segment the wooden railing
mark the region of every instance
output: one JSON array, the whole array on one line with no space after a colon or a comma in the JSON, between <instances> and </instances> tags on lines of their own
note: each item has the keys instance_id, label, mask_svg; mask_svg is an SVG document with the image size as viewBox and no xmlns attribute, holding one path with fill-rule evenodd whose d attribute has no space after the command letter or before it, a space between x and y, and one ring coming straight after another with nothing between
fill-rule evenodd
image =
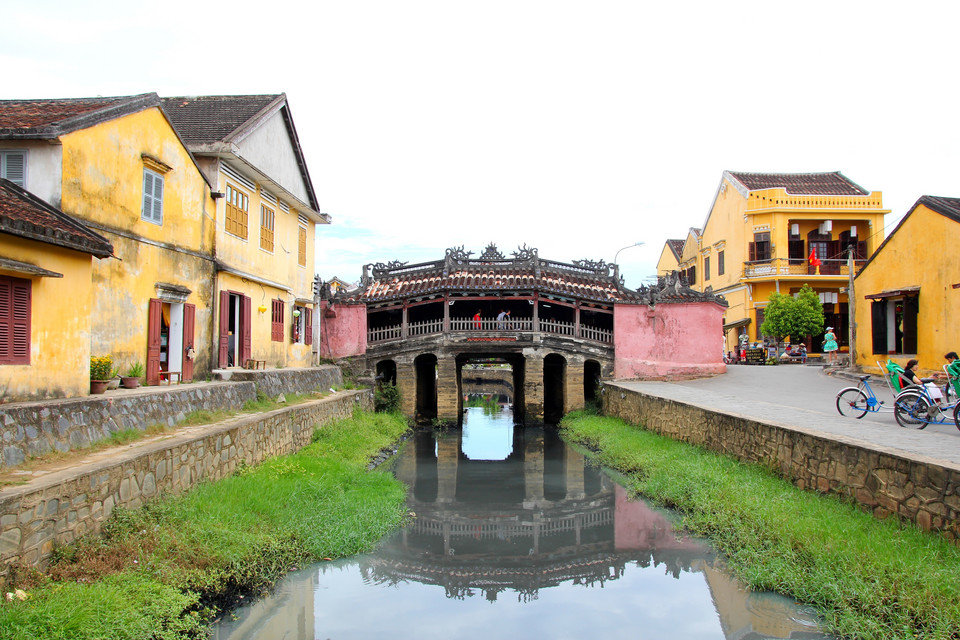
<instances>
[{"instance_id":1,"label":"wooden railing","mask_svg":"<svg viewBox=\"0 0 960 640\"><path fill-rule=\"evenodd\" d=\"M743 278L753 278L773 276L787 276L791 275L802 276L834 276L838 275L849 276L849 268L847 259L822 259L818 274L816 269L810 267L806 259L792 259L779 258L769 260L748 262L744 263ZM859 270L866 261L856 259L854 267L855 272Z\"/></svg>"},{"instance_id":2,"label":"wooden railing","mask_svg":"<svg viewBox=\"0 0 960 640\"><path fill-rule=\"evenodd\" d=\"M530 333L535 331L533 318L506 319L502 321L486 318L475 320L471 318L450 318L450 333L484 333L491 334ZM613 342L613 330L580 324L579 329L574 322L541 319L538 323L540 332L570 337L577 337L587 340L608 344ZM406 337L416 337L443 333L443 320L438 319L411 323L407 325ZM404 339L403 326L401 325L368 330L367 341L371 343L385 342Z\"/></svg>"}]
</instances>

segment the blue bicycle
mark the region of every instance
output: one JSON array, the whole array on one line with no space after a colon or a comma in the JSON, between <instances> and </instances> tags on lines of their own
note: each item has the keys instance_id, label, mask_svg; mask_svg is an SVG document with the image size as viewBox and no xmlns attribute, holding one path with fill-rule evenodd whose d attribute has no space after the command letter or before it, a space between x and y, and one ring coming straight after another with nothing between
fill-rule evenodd
<instances>
[{"instance_id":1,"label":"blue bicycle","mask_svg":"<svg viewBox=\"0 0 960 640\"><path fill-rule=\"evenodd\" d=\"M906 387L897 395L894 404L894 411L896 420L901 427L917 429L923 429L930 424L948 424L953 423L960 430L960 401L950 402L950 395L951 386L948 381L941 393L940 388L928 386L935 379L931 378L922 378L923 385L914 385Z\"/></svg>"},{"instance_id":2,"label":"blue bicycle","mask_svg":"<svg viewBox=\"0 0 960 640\"><path fill-rule=\"evenodd\" d=\"M894 408L885 406L883 401L878 399L870 386L868 381L871 376L865 375L859 377L859 386L841 389L836 395L836 408L842 416L860 419L869 412L875 412L894 411Z\"/></svg>"}]
</instances>

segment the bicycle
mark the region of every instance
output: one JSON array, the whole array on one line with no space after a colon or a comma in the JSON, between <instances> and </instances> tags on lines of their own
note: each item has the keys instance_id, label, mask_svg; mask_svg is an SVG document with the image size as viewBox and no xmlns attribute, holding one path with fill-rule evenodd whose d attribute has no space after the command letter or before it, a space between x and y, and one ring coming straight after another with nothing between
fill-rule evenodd
<instances>
[{"instance_id":1,"label":"bicycle","mask_svg":"<svg viewBox=\"0 0 960 640\"><path fill-rule=\"evenodd\" d=\"M878 399L868 382L871 376L864 375L859 377L859 384L855 387L847 387L839 391L836 396L836 407L841 416L860 419L869 412L895 411L893 408L885 406L883 401Z\"/></svg>"},{"instance_id":2,"label":"bicycle","mask_svg":"<svg viewBox=\"0 0 960 640\"><path fill-rule=\"evenodd\" d=\"M923 429L930 424L949 424L951 420L960 431L960 401L949 403L950 387L949 382L944 389L944 396L940 399L933 398L926 384L919 386L915 385L904 388L897 396L894 403L894 414L898 424L903 428ZM933 380L931 379L921 379L926 383Z\"/></svg>"}]
</instances>

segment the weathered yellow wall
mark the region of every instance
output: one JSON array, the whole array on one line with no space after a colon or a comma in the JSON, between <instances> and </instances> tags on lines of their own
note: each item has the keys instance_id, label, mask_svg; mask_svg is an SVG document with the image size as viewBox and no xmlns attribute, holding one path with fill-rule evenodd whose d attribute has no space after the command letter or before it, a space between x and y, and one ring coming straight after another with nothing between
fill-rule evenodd
<instances>
[{"instance_id":1,"label":"weathered yellow wall","mask_svg":"<svg viewBox=\"0 0 960 640\"><path fill-rule=\"evenodd\" d=\"M657 275L659 276L666 275L674 271L678 270L679 263L670 247L665 243L657 264Z\"/></svg>"},{"instance_id":2,"label":"weathered yellow wall","mask_svg":"<svg viewBox=\"0 0 960 640\"><path fill-rule=\"evenodd\" d=\"M96 259L87 254L0 233L0 255L62 274L64 278L30 277L14 272L0 271L3 275L30 280L32 284L31 343L31 363L27 365L5 365L0 368L0 396L4 402L11 402L81 396L89 393L90 324L92 300L91 269Z\"/></svg>"},{"instance_id":3,"label":"weathered yellow wall","mask_svg":"<svg viewBox=\"0 0 960 640\"><path fill-rule=\"evenodd\" d=\"M909 215L883 248L855 280L857 331L857 363L868 371L877 371L876 360L884 361L890 358L903 365L912 357L918 358L920 371L925 374L937 371L942 372L943 355L950 351L960 351L960 333L956 328L960 313L960 290L951 286L960 282L960 254L957 250L957 239L960 235L959 224L921 204ZM871 311L871 302L865 295L916 286L920 286L917 341L917 354L873 354Z\"/></svg>"},{"instance_id":4,"label":"weathered yellow wall","mask_svg":"<svg viewBox=\"0 0 960 640\"><path fill-rule=\"evenodd\" d=\"M291 342L293 304L295 300L312 300L315 251L315 224L309 220L306 229L306 258L304 267L299 264L298 246L300 225L298 211L292 205L287 213L279 205L261 198L261 188L251 189L221 172L219 188L224 193L228 184L249 196L247 239L243 239L226 231L226 201L222 198L217 205L217 258L235 270L255 275L260 279L289 287L291 291L247 281L234 274L221 274L219 290L228 290L243 293L251 298L252 315L251 354L254 359L266 360L267 366L303 367L312 365L313 346ZM270 300L279 297L285 301L284 342L271 342L271 317ZM270 251L261 248L261 204L274 210L274 249ZM258 313L258 307L262 304L268 308L264 313ZM282 195L270 192L282 201Z\"/></svg>"},{"instance_id":5,"label":"weathered yellow wall","mask_svg":"<svg viewBox=\"0 0 960 640\"><path fill-rule=\"evenodd\" d=\"M205 376L210 369L212 340L213 249L215 236L214 205L207 183L160 110L154 107L63 136L63 211L97 225L97 230L113 243L118 260L102 261L93 268L94 297L90 347L95 355L111 354L123 370L135 361L146 363L148 300L157 297L156 282L184 286L192 292L186 302L196 306L194 378ZM144 154L172 167L164 176L162 225L142 219Z\"/></svg>"}]
</instances>

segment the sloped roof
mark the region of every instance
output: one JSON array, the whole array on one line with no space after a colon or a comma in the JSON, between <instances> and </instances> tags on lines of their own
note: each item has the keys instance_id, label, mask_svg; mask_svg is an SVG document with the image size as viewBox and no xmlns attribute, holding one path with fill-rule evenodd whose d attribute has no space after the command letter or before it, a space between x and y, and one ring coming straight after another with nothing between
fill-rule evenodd
<instances>
[{"instance_id":1,"label":"sloped roof","mask_svg":"<svg viewBox=\"0 0 960 640\"><path fill-rule=\"evenodd\" d=\"M173 97L162 99L163 108L180 133L181 137L189 144L204 144L216 142L230 142L245 129L247 124L268 110L276 103L285 99L283 94L261 95Z\"/></svg>"},{"instance_id":2,"label":"sloped roof","mask_svg":"<svg viewBox=\"0 0 960 640\"><path fill-rule=\"evenodd\" d=\"M680 261L682 254L683 248L685 244L685 239L668 239L666 242L672 253L677 260Z\"/></svg>"},{"instance_id":3,"label":"sloped roof","mask_svg":"<svg viewBox=\"0 0 960 640\"><path fill-rule=\"evenodd\" d=\"M917 208L922 205L960 224L960 198L943 197L923 195L917 201L903 217L897 225L868 259L859 270L857 277L868 267L891 239L900 229Z\"/></svg>"},{"instance_id":4,"label":"sloped roof","mask_svg":"<svg viewBox=\"0 0 960 640\"><path fill-rule=\"evenodd\" d=\"M758 190L772 188L784 188L787 193L798 195L869 195L870 193L844 176L839 171L826 173L753 173L729 171L727 173L742 184L748 190Z\"/></svg>"},{"instance_id":5,"label":"sloped roof","mask_svg":"<svg viewBox=\"0 0 960 640\"><path fill-rule=\"evenodd\" d=\"M159 97L153 92L134 96L60 99L0 100L0 139L52 139L69 132L85 128L125 115L160 105Z\"/></svg>"},{"instance_id":6,"label":"sloped roof","mask_svg":"<svg viewBox=\"0 0 960 640\"><path fill-rule=\"evenodd\" d=\"M221 152L217 145L237 143L257 127L276 110L280 110L289 135L309 200L308 205L328 223L330 218L319 213L319 206L285 93L260 95L224 95L162 98L163 109L191 151L198 155Z\"/></svg>"},{"instance_id":7,"label":"sloped roof","mask_svg":"<svg viewBox=\"0 0 960 640\"><path fill-rule=\"evenodd\" d=\"M113 246L107 239L94 232L77 220L6 179L0 179L0 232L84 252L103 259L113 255Z\"/></svg>"}]
</instances>

